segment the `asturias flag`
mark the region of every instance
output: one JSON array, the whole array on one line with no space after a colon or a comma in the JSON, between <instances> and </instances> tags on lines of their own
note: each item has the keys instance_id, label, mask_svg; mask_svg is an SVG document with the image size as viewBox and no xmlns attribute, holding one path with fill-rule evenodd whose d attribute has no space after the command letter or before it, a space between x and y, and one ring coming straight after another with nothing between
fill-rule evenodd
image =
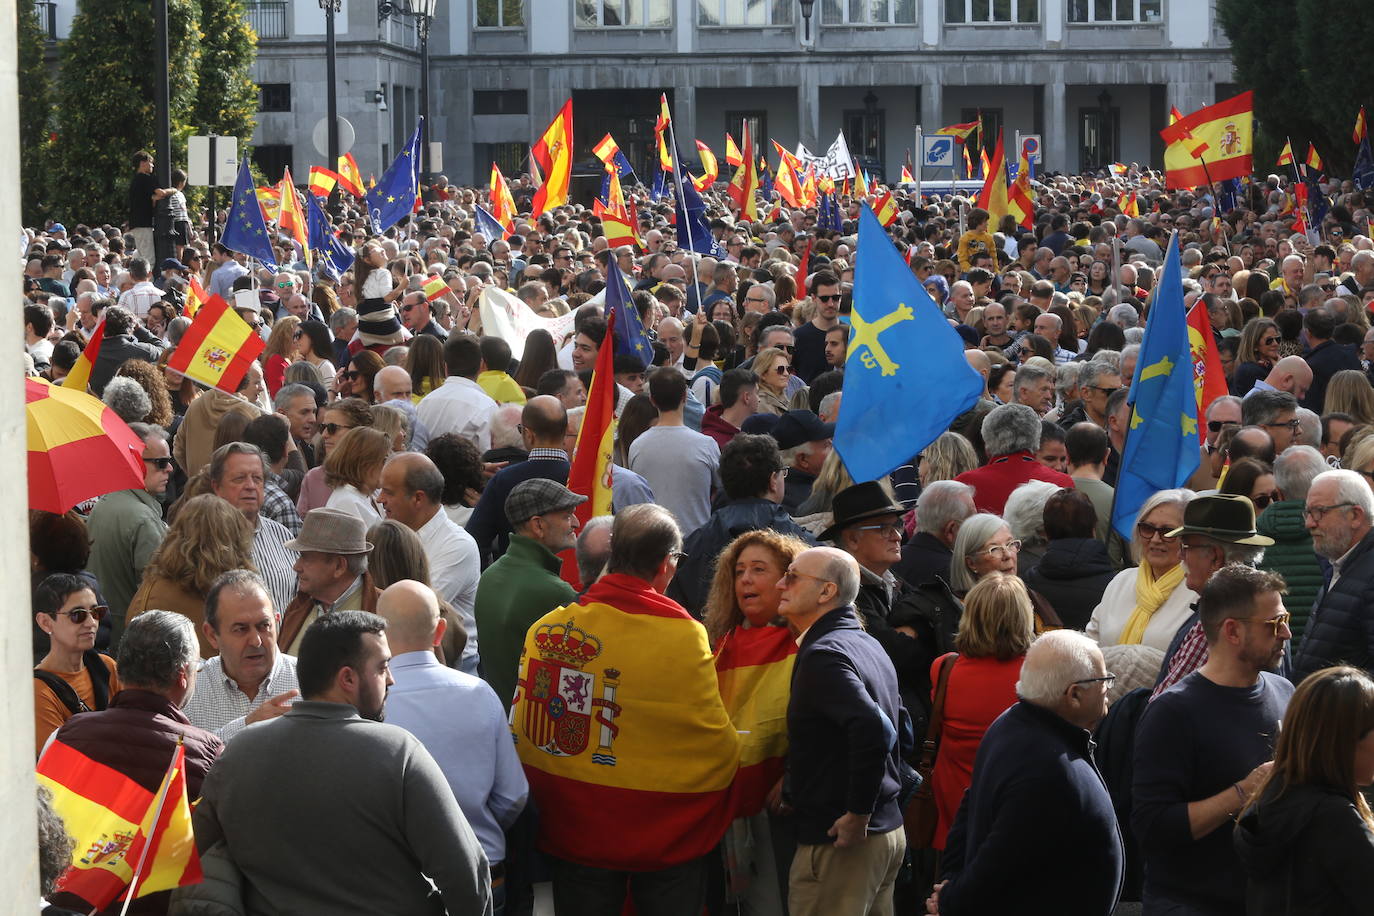
<instances>
[{"instance_id":1,"label":"asturias flag","mask_svg":"<svg viewBox=\"0 0 1374 916\"><path fill-rule=\"evenodd\" d=\"M908 461L947 429L952 421L976 402L984 388L983 379L964 359L962 341L917 280L887 236L870 207L861 208L849 350L845 366L845 391L833 443L856 482L878 479Z\"/></svg>"},{"instance_id":2,"label":"asturias flag","mask_svg":"<svg viewBox=\"0 0 1374 916\"><path fill-rule=\"evenodd\" d=\"M367 192L366 201L374 231L381 232L412 214L419 192L419 171L420 167L419 142L422 121L422 117L410 138L377 184Z\"/></svg>"},{"instance_id":3,"label":"asturias flag","mask_svg":"<svg viewBox=\"0 0 1374 916\"><path fill-rule=\"evenodd\" d=\"M1183 486L1199 465L1198 403L1192 351L1182 288L1178 234L1172 234L1149 316L1128 402L1132 408L1116 488L1112 524L1124 538L1131 538L1139 508L1154 492Z\"/></svg>"},{"instance_id":4,"label":"asturias flag","mask_svg":"<svg viewBox=\"0 0 1374 916\"><path fill-rule=\"evenodd\" d=\"M246 156L242 161L233 194L233 200L220 242L227 248L244 254L259 261L274 271L278 269L271 243L271 239L266 226L249 165L249 161Z\"/></svg>"},{"instance_id":5,"label":"asturias flag","mask_svg":"<svg viewBox=\"0 0 1374 916\"><path fill-rule=\"evenodd\" d=\"M168 367L206 385L233 393L251 364L265 348L264 340L220 297L213 294L199 310L168 363Z\"/></svg>"}]
</instances>

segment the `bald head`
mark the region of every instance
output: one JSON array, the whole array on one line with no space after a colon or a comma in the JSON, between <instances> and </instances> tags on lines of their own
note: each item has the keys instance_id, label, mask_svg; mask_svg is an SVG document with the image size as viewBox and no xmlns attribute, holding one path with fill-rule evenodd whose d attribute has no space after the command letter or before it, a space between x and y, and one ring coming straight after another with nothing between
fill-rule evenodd
<instances>
[{"instance_id":1,"label":"bald head","mask_svg":"<svg viewBox=\"0 0 1374 916\"><path fill-rule=\"evenodd\" d=\"M552 395L540 395L528 400L521 411L521 423L529 447L537 447L562 449L564 437L567 431L568 419L567 411L560 399Z\"/></svg>"},{"instance_id":2,"label":"bald head","mask_svg":"<svg viewBox=\"0 0 1374 916\"><path fill-rule=\"evenodd\" d=\"M386 588L377 600L376 612L387 621L387 639L393 655L405 652L424 651L432 649L442 637L444 627L440 617L438 600L434 591L422 583L411 580L401 580Z\"/></svg>"},{"instance_id":3,"label":"bald head","mask_svg":"<svg viewBox=\"0 0 1374 916\"><path fill-rule=\"evenodd\" d=\"M412 393L412 383L409 373L401 366L386 366L379 370L374 378L375 400L379 403L395 400L409 400Z\"/></svg>"},{"instance_id":4,"label":"bald head","mask_svg":"<svg viewBox=\"0 0 1374 916\"><path fill-rule=\"evenodd\" d=\"M964 350L964 356L969 365L982 376L985 382L989 376L992 366L989 356L983 350L971 349Z\"/></svg>"},{"instance_id":5,"label":"bald head","mask_svg":"<svg viewBox=\"0 0 1374 916\"><path fill-rule=\"evenodd\" d=\"M1313 373L1311 367L1303 357L1296 355L1290 355L1281 359L1276 363L1266 379L1266 383L1279 390L1291 393L1300 400L1305 397L1313 381Z\"/></svg>"}]
</instances>

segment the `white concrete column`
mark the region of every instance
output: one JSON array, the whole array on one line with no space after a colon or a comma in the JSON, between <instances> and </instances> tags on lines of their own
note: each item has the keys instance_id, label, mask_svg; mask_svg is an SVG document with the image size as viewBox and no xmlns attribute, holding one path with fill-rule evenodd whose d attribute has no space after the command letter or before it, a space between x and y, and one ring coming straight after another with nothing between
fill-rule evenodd
<instances>
[{"instance_id":1,"label":"white concrete column","mask_svg":"<svg viewBox=\"0 0 1374 916\"><path fill-rule=\"evenodd\" d=\"M925 132L929 134L945 126L943 119L943 85L940 79L939 68L931 67L926 70L927 78L921 83L921 107L920 122Z\"/></svg>"},{"instance_id":2,"label":"white concrete column","mask_svg":"<svg viewBox=\"0 0 1374 916\"><path fill-rule=\"evenodd\" d=\"M801 70L801 80L797 89L798 105L798 140L813 151L829 144L820 144L820 87L813 67L803 66ZM817 19L820 13L818 7L816 14Z\"/></svg>"},{"instance_id":3,"label":"white concrete column","mask_svg":"<svg viewBox=\"0 0 1374 916\"><path fill-rule=\"evenodd\" d=\"M1077 142L1069 136L1070 128L1066 113L1065 89L1061 80L1062 71L1056 69L1048 74L1053 79L1044 83L1044 133L1043 137L1044 157L1043 169L1047 171L1077 172L1079 166L1074 149Z\"/></svg>"},{"instance_id":4,"label":"white concrete column","mask_svg":"<svg viewBox=\"0 0 1374 916\"><path fill-rule=\"evenodd\" d=\"M38 876L36 832L36 790L33 748L34 712L31 646L31 611L28 589L18 585L28 581L26 539L18 538L0 556L0 580L11 584L10 606L0 618L0 681L6 701L0 704L0 735L8 736L0 743L0 810L6 811L6 827L0 833L0 885L14 912L33 912L38 898ZM0 374L0 462L11 470L11 482L0 490L0 512L14 524L27 517L27 448L22 373L14 370L22 361L22 343L18 335L12 335L0 348L11 353L3 362L13 368ZM19 162L16 21L12 9L0 19L0 161ZM20 189L18 181L0 182L0 233L11 239L20 238ZM0 283L13 291L20 282L18 259L0 259ZM17 302L11 306L12 322L18 322Z\"/></svg>"},{"instance_id":5,"label":"white concrete column","mask_svg":"<svg viewBox=\"0 0 1374 916\"><path fill-rule=\"evenodd\" d=\"M682 155L687 158L695 158L697 154L695 145L696 131L696 118L695 87L688 85L674 87L674 102L672 109L676 142Z\"/></svg>"},{"instance_id":6,"label":"white concrete column","mask_svg":"<svg viewBox=\"0 0 1374 916\"><path fill-rule=\"evenodd\" d=\"M685 54L693 52L697 25L697 0L676 0L674 12L675 39L677 52Z\"/></svg>"}]
</instances>

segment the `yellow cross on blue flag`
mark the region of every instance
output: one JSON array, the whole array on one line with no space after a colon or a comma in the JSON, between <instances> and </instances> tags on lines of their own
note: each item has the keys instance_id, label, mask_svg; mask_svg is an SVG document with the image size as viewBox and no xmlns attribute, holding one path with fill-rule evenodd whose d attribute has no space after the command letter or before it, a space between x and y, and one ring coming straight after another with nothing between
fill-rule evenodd
<instances>
[{"instance_id":1,"label":"yellow cross on blue flag","mask_svg":"<svg viewBox=\"0 0 1374 916\"><path fill-rule=\"evenodd\" d=\"M1148 318L1128 401L1131 411L1116 488L1112 519L1113 527L1125 538L1130 539L1140 506L1157 491L1183 486L1197 468L1200 458L1200 444L1193 368L1182 285L1178 236L1176 232L1171 238Z\"/></svg>"},{"instance_id":2,"label":"yellow cross on blue flag","mask_svg":"<svg viewBox=\"0 0 1374 916\"><path fill-rule=\"evenodd\" d=\"M375 186L367 192L366 203L374 231L379 233L394 225L414 211L416 199L419 192L420 155L419 144L422 116L409 140Z\"/></svg>"},{"instance_id":3,"label":"yellow cross on blue flag","mask_svg":"<svg viewBox=\"0 0 1374 916\"><path fill-rule=\"evenodd\" d=\"M855 482L874 480L908 462L947 429L953 420L976 403L985 387L981 376L965 361L963 342L919 283L866 203L859 216L859 238L848 354L844 369L843 396L833 444Z\"/></svg>"}]
</instances>

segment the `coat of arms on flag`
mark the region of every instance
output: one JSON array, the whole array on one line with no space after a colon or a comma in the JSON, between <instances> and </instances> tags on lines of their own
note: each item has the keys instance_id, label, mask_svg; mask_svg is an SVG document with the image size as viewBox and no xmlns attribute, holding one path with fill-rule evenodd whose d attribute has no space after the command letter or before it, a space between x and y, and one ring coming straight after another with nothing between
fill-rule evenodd
<instances>
[{"instance_id":1,"label":"coat of arms on flag","mask_svg":"<svg viewBox=\"0 0 1374 916\"><path fill-rule=\"evenodd\" d=\"M539 659L530 658L520 685L527 698L523 725L526 734L535 747L553 756L567 757L576 756L586 751L591 741L593 727L599 728L597 745L591 759L595 763L612 766L616 764L612 744L619 729L613 720L621 710L615 699L621 673L611 668L605 669L601 682L601 697L595 697L597 675L583 669L602 653L602 645L598 638L578 628L572 619L563 624L547 624L539 628L533 639Z\"/></svg>"}]
</instances>

